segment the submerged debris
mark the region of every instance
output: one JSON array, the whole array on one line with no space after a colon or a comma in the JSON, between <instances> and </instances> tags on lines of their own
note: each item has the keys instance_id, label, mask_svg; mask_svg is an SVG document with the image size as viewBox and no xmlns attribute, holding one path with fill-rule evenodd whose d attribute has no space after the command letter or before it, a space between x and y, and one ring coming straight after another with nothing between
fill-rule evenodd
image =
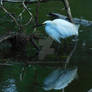
<instances>
[{"instance_id":1,"label":"submerged debris","mask_svg":"<svg viewBox=\"0 0 92 92\"><path fill-rule=\"evenodd\" d=\"M44 84L43 89L47 91L50 90L54 89L57 90L63 89L69 85L69 83L71 83L77 76L77 74L78 68L68 69L61 69L59 68L57 69L50 74L49 73L48 77L46 77L45 81L44 79Z\"/></svg>"},{"instance_id":2,"label":"submerged debris","mask_svg":"<svg viewBox=\"0 0 92 92\"><path fill-rule=\"evenodd\" d=\"M38 57L39 55L39 60L43 60L46 56L54 53L54 48L49 47L52 45L53 40L48 37L49 38L45 39L39 40L39 44L43 47L39 53L39 54Z\"/></svg>"}]
</instances>

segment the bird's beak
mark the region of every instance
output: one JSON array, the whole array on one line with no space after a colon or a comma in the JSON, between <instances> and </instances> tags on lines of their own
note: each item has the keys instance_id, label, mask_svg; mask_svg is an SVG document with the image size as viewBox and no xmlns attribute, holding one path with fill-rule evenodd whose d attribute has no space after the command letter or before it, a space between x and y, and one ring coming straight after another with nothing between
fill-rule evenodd
<instances>
[{"instance_id":1,"label":"bird's beak","mask_svg":"<svg viewBox=\"0 0 92 92\"><path fill-rule=\"evenodd\" d=\"M40 27L46 24L41 23L43 24L39 24L32 27L36 28L34 27Z\"/></svg>"},{"instance_id":2,"label":"bird's beak","mask_svg":"<svg viewBox=\"0 0 92 92\"><path fill-rule=\"evenodd\" d=\"M43 22L42 25L45 25L47 23Z\"/></svg>"},{"instance_id":3,"label":"bird's beak","mask_svg":"<svg viewBox=\"0 0 92 92\"><path fill-rule=\"evenodd\" d=\"M45 25L42 23L43 24L39 24L38 27Z\"/></svg>"}]
</instances>

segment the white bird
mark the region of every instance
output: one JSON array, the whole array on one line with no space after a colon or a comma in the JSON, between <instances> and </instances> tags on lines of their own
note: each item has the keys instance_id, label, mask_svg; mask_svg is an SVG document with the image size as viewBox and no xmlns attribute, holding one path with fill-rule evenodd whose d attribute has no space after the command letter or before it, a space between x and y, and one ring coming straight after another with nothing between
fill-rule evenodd
<instances>
[{"instance_id":1,"label":"white bird","mask_svg":"<svg viewBox=\"0 0 92 92\"><path fill-rule=\"evenodd\" d=\"M59 43L61 43L60 39L62 38L63 39L68 38L66 37L75 36L73 35L78 36L78 33L79 25L74 24L62 19L54 19L53 21L49 20L46 21L42 24L45 24L45 30L48 35L53 39L55 40Z\"/></svg>"},{"instance_id":2,"label":"white bird","mask_svg":"<svg viewBox=\"0 0 92 92\"><path fill-rule=\"evenodd\" d=\"M64 88L68 86L78 75L77 70L78 72L78 68L76 66L75 68L69 69L61 69L59 68L55 70L46 77L44 81L43 89L46 91L53 90L51 89L60 90L62 89L63 91L64 92Z\"/></svg>"}]
</instances>

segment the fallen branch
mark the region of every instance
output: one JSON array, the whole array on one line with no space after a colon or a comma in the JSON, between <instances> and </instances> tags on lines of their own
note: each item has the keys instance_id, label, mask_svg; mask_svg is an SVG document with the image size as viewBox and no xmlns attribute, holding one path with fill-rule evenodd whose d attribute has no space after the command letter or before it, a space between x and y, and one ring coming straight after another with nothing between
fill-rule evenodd
<instances>
[{"instance_id":1,"label":"fallen branch","mask_svg":"<svg viewBox=\"0 0 92 92\"><path fill-rule=\"evenodd\" d=\"M92 26L92 21L89 21L85 19L73 18L73 22L76 24L79 24L83 26ZM58 13L49 13L48 15L54 18L58 18L66 20L68 20L67 16L62 15Z\"/></svg>"}]
</instances>

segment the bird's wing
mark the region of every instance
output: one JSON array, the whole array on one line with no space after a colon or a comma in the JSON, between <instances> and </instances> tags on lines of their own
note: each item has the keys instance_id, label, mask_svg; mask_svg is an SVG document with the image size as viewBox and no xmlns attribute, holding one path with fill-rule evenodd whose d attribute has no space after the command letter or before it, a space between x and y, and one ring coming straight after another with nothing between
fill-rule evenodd
<instances>
[{"instance_id":1,"label":"bird's wing","mask_svg":"<svg viewBox=\"0 0 92 92\"><path fill-rule=\"evenodd\" d=\"M57 69L48 75L48 77L46 77L45 81L44 79L44 84L47 85L52 84L50 85L55 85L53 83L55 82L60 74L61 70L59 68Z\"/></svg>"},{"instance_id":2,"label":"bird's wing","mask_svg":"<svg viewBox=\"0 0 92 92\"><path fill-rule=\"evenodd\" d=\"M76 35L78 31L78 28L75 28L77 27L73 24L67 21L60 19L54 19L56 20L52 20L54 21L52 22L56 24L56 28L59 33L63 36L63 38L74 35Z\"/></svg>"},{"instance_id":3,"label":"bird's wing","mask_svg":"<svg viewBox=\"0 0 92 92\"><path fill-rule=\"evenodd\" d=\"M60 39L60 35L56 30L56 29L53 25L49 25L45 27L45 29L48 35L54 39L55 40L59 42L60 43L61 43Z\"/></svg>"},{"instance_id":4,"label":"bird's wing","mask_svg":"<svg viewBox=\"0 0 92 92\"><path fill-rule=\"evenodd\" d=\"M75 24L77 31L79 29L80 25L81 24Z\"/></svg>"},{"instance_id":5,"label":"bird's wing","mask_svg":"<svg viewBox=\"0 0 92 92\"><path fill-rule=\"evenodd\" d=\"M55 84L56 84L55 89L61 89L67 87L69 84L70 83L75 79L77 72L77 70L79 69L75 68L73 69L69 70L71 69L64 70L63 74L62 72L59 78L58 79Z\"/></svg>"}]
</instances>

